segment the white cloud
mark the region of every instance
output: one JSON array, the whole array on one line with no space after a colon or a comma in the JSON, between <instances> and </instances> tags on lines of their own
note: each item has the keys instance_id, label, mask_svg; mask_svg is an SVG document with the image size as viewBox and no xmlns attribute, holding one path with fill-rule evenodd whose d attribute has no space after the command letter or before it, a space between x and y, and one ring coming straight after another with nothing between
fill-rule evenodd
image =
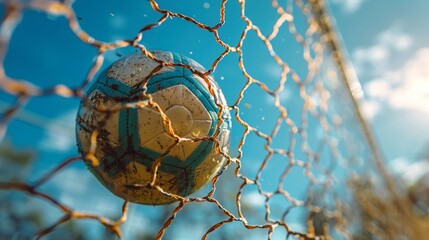
<instances>
[{"instance_id":1,"label":"white cloud","mask_svg":"<svg viewBox=\"0 0 429 240\"><path fill-rule=\"evenodd\" d=\"M281 74L283 69L278 64L270 63L266 63L263 68L266 75L273 79L278 80L279 77L280 79Z\"/></svg>"},{"instance_id":2,"label":"white cloud","mask_svg":"<svg viewBox=\"0 0 429 240\"><path fill-rule=\"evenodd\" d=\"M380 111L380 107L381 107L379 102L370 100L366 100L361 103L361 110L364 117L369 120L373 119L378 113Z\"/></svg>"},{"instance_id":3,"label":"white cloud","mask_svg":"<svg viewBox=\"0 0 429 240\"><path fill-rule=\"evenodd\" d=\"M404 65L403 70L403 74L407 77L414 79L419 79L423 78L426 79L429 75L429 67L428 69L429 63L429 48L422 48L417 51L413 58L412 58L407 62Z\"/></svg>"},{"instance_id":4,"label":"white cloud","mask_svg":"<svg viewBox=\"0 0 429 240\"><path fill-rule=\"evenodd\" d=\"M429 113L429 109L426 105L429 100L429 62L429 48L423 48L418 50L412 57L404 59L402 64L398 67L393 67L389 60L394 56L410 48L413 42L413 38L409 35L403 32L400 28L393 26L384 31L377 36L374 45L359 48L353 52L353 59L361 76L370 76L374 79L366 83L364 87L366 98L362 103L362 110L364 115L369 119L373 119L384 106L388 106L392 109L401 110L415 110Z\"/></svg>"},{"instance_id":5,"label":"white cloud","mask_svg":"<svg viewBox=\"0 0 429 240\"><path fill-rule=\"evenodd\" d=\"M74 195L74 194L78 194L83 192L88 191L90 178L90 173L88 170L84 169L78 169L69 167L60 172L59 173L57 177L60 178L58 181L52 181L58 189L66 189L66 193Z\"/></svg>"},{"instance_id":6,"label":"white cloud","mask_svg":"<svg viewBox=\"0 0 429 240\"><path fill-rule=\"evenodd\" d=\"M122 228L124 235L124 239L137 239L140 233L150 233L150 229L146 228L142 228L142 226L149 226L151 223L151 219L149 219L142 214L137 212L135 206L130 206L128 214L128 219L124 225L123 224Z\"/></svg>"},{"instance_id":7,"label":"white cloud","mask_svg":"<svg viewBox=\"0 0 429 240\"><path fill-rule=\"evenodd\" d=\"M388 59L389 60L395 52L399 52L407 50L410 48L413 42L413 38L409 35L405 33L397 26L393 26L380 33L376 38L374 45L363 47L358 48L354 51L352 55L354 63L359 71L360 74L379 74L385 71L389 63Z\"/></svg>"},{"instance_id":8,"label":"white cloud","mask_svg":"<svg viewBox=\"0 0 429 240\"><path fill-rule=\"evenodd\" d=\"M116 29L120 29L124 28L127 24L127 20L129 20L126 18L127 16L121 13L110 12L109 15L108 22L112 28Z\"/></svg>"},{"instance_id":9,"label":"white cloud","mask_svg":"<svg viewBox=\"0 0 429 240\"><path fill-rule=\"evenodd\" d=\"M354 12L358 10L365 0L331 0L332 3L335 4L341 5L342 8L345 12L350 13Z\"/></svg>"},{"instance_id":10,"label":"white cloud","mask_svg":"<svg viewBox=\"0 0 429 240\"><path fill-rule=\"evenodd\" d=\"M429 113L429 109L428 105L429 99L429 48L423 48L418 51L412 58L407 60L400 69L386 71L378 78L365 85L365 91L367 98L375 104L374 101L378 101L381 104L386 104L392 108L398 110L414 110ZM373 107L374 108L380 109L380 107Z\"/></svg>"},{"instance_id":11,"label":"white cloud","mask_svg":"<svg viewBox=\"0 0 429 240\"><path fill-rule=\"evenodd\" d=\"M288 224L291 229L296 232L306 232L307 230L307 229L304 224L300 223L302 222L295 221L297 222L292 222Z\"/></svg>"},{"instance_id":12,"label":"white cloud","mask_svg":"<svg viewBox=\"0 0 429 240\"><path fill-rule=\"evenodd\" d=\"M118 208L120 212L120 207L122 203L121 199L115 196L109 191L85 168L78 168L68 167L59 172L50 183L52 183L54 188L56 188L59 193L59 200L64 203L72 207L81 211L93 212L104 215L113 215L118 213ZM80 201L79 199L85 199L84 201Z\"/></svg>"},{"instance_id":13,"label":"white cloud","mask_svg":"<svg viewBox=\"0 0 429 240\"><path fill-rule=\"evenodd\" d=\"M397 174L401 174L404 170L410 163L406 159L402 158L397 158L395 159L389 163L389 167L392 173Z\"/></svg>"},{"instance_id":14,"label":"white cloud","mask_svg":"<svg viewBox=\"0 0 429 240\"><path fill-rule=\"evenodd\" d=\"M371 98L382 99L387 97L391 88L389 82L384 79L375 79L365 85L365 90L367 95L371 96Z\"/></svg>"},{"instance_id":15,"label":"white cloud","mask_svg":"<svg viewBox=\"0 0 429 240\"><path fill-rule=\"evenodd\" d=\"M72 149L76 143L75 138L75 134L74 127L76 115L76 110L66 112L66 113L55 119L50 122L46 123L45 129L46 131L44 136L41 142L41 148L52 151L68 151Z\"/></svg>"},{"instance_id":16,"label":"white cloud","mask_svg":"<svg viewBox=\"0 0 429 240\"><path fill-rule=\"evenodd\" d=\"M409 160L402 158L397 158L390 163L389 166L394 174L400 176L401 178L404 182L406 186L410 186L412 185L419 179L424 175L429 172L429 161L425 160L421 160L416 162L410 162Z\"/></svg>"},{"instance_id":17,"label":"white cloud","mask_svg":"<svg viewBox=\"0 0 429 240\"><path fill-rule=\"evenodd\" d=\"M390 53L389 49L384 45L380 44L378 44L373 46L365 48L358 48L358 49L354 51L353 56L354 60L359 64L367 63L374 64L379 64L383 62L389 57Z\"/></svg>"},{"instance_id":18,"label":"white cloud","mask_svg":"<svg viewBox=\"0 0 429 240\"><path fill-rule=\"evenodd\" d=\"M243 195L243 199L242 202L245 203L251 207L260 207L264 205L265 201L265 197L258 192L254 191L256 192L252 192L246 195Z\"/></svg>"},{"instance_id":19,"label":"white cloud","mask_svg":"<svg viewBox=\"0 0 429 240\"><path fill-rule=\"evenodd\" d=\"M394 49L399 50L406 50L410 47L413 42L413 39L408 35L402 32L398 27L395 26L383 32L377 38L379 43L386 45Z\"/></svg>"},{"instance_id":20,"label":"white cloud","mask_svg":"<svg viewBox=\"0 0 429 240\"><path fill-rule=\"evenodd\" d=\"M408 166L403 176L403 177L407 184L411 185L417 181L419 179L425 174L428 172L429 166L429 162L427 161L418 161L420 162L416 162Z\"/></svg>"},{"instance_id":21,"label":"white cloud","mask_svg":"<svg viewBox=\"0 0 429 240\"><path fill-rule=\"evenodd\" d=\"M280 102L283 105L285 105L285 102L289 100L291 98L291 94L289 90L287 89L282 89L284 90L278 93L278 94ZM265 94L265 99L266 103L270 105L274 104L275 98L272 96L268 94Z\"/></svg>"}]
</instances>

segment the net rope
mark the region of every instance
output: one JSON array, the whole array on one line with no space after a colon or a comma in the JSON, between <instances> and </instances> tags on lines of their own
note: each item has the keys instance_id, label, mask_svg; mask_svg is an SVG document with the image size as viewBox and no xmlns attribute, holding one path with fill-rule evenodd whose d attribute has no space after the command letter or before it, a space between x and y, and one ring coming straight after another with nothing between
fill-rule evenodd
<instances>
[{"instance_id":1,"label":"net rope","mask_svg":"<svg viewBox=\"0 0 429 240\"><path fill-rule=\"evenodd\" d=\"M9 124L30 100L38 97L54 95L66 98L79 98L86 101L85 89L99 72L103 64L106 53L131 46L160 64L142 84L144 86L149 77L165 66L178 66L186 68L206 81L211 95L216 96L207 77L216 72L218 66L228 54L238 55L238 69L246 80L233 101L229 101L228 106L218 105L220 117L224 111L231 111L234 123L243 129L242 133L233 131L233 135L239 138L236 148L227 152L221 152L217 138L222 120L217 124L218 130L212 137L184 139L175 134L168 118L149 94L143 93L150 100L124 104L114 109L99 108L95 110L106 114L106 122L111 113L131 108L153 107L160 113L169 135L175 139L177 144L181 141L215 141L217 149L228 161L210 183L211 188L206 195L199 197L182 197L168 192L156 184L157 170L168 150L153 163L151 186L179 201L162 224L150 227L158 229L154 237L161 239L176 221L181 221L181 212L192 211L191 204L195 203L215 206L223 219L209 226L200 238L205 239L225 229L228 224L237 223L249 230L260 229L264 230L268 239L272 238L274 233L282 229L287 238L302 239L313 239L352 238L353 217L350 211L352 206L347 197L352 194L348 188L347 177L337 175L355 176L365 165L359 159L363 157L373 158L373 143L368 142L368 134L361 130L350 132L349 126L361 127L363 119L355 116L359 111L353 103L354 99L345 85L336 90L330 87L325 77L341 79L342 61L336 54L341 54L340 50L333 48L331 35L321 19L327 20L327 15L320 15L324 1L289 0L285 6L274 0L270 2L278 14L270 32L266 35L246 14L246 0L238 0L241 10L239 18L246 24L236 45L228 44L219 33L226 21L226 0L221 0L218 23L210 26L188 15L166 9L155 0L150 0L151 9L161 15L158 21L142 26L134 38L108 42L98 40L82 29L72 6L73 1L51 1L33 0L29 1L2 1L4 11L0 29L0 88L17 100L4 110L0 122L0 135L4 137ZM62 84L49 88L42 88L32 83L32 79L14 79L6 74L4 61L14 30L20 23L23 11L35 10L66 18L70 29L82 42L99 50L82 84L75 88ZM143 34L161 26L172 19L180 19L211 34L223 51L212 63L208 72L200 72L185 64L168 63L154 57L145 46ZM62 170L76 162L87 161L95 167L100 163L95 154L98 132L96 128L91 136L91 149L86 156L78 156L63 160L59 165L32 183L7 181L0 182L0 189L7 191L19 191L44 200L62 212L62 217L52 224L45 227L35 234L36 239L42 238L71 220L91 219L97 221L120 239L124 236L121 227L126 221L130 203L124 201L119 218L113 219L75 209L59 201L41 188ZM243 47L246 37L253 32L263 44L270 56L281 69L278 81L275 87L261 79L254 78L246 68ZM241 113L252 106L246 105L246 90L256 87L272 97L278 116L269 131L263 131L248 121ZM307 65L307 71L304 77L294 71L272 43L285 25L303 51L302 57ZM256 138L264 142L262 150L264 154L255 174L248 174L241 168L248 163L244 147ZM259 196L263 198L262 205L264 212L262 221L248 221L248 203L243 198L248 187L255 187ZM281 94L286 90L286 82L294 82L300 100L295 104L302 104L300 118L294 119L289 113L289 107L282 102ZM263 176L276 157L285 163L275 188L267 189L263 183ZM290 193L286 183L296 169L303 172L309 183L298 184L307 193L303 200ZM240 184L232 198L233 202L225 203L221 196L226 185L219 182L229 174ZM287 218L297 208L305 208L305 229L294 227ZM304 15L308 23L304 36L297 30L294 21L294 10ZM314 124L323 132L315 142L309 126ZM276 146L280 133L288 135L283 148ZM341 102L333 104L330 98L340 93ZM281 197L283 204L280 208L275 204ZM303 154L303 158L296 157L298 151ZM99 172L102 178L109 179ZM101 121L100 126L106 123Z\"/></svg>"}]
</instances>

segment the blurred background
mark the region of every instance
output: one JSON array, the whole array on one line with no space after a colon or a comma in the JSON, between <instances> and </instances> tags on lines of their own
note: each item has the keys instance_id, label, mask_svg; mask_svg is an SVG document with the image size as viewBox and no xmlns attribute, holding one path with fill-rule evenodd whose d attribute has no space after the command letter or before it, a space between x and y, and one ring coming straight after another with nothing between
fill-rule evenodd
<instances>
[{"instance_id":1,"label":"blurred background","mask_svg":"<svg viewBox=\"0 0 429 240\"><path fill-rule=\"evenodd\" d=\"M333 239L422 239L429 231L429 66L429 30L424 30L428 20L429 1L423 0L404 1L398 0L327 0L327 7L340 38L346 60L351 63L350 77L360 83L353 82L362 114L370 126L384 161L384 165L395 184L396 195L389 195L382 176L373 161L371 151L341 80L338 68L328 49L319 54L315 43L309 51L310 57L323 56L319 71L305 87L308 98L302 96L301 89L290 73L277 97L293 124L283 124L269 146L276 149L293 150L294 157L277 154L267 158L266 141L255 133L247 134L243 125L234 120L230 156L235 157L243 151L241 173L259 181L259 185L250 185L240 189L242 181L234 175L235 165L231 165L218 182L215 197L227 209L237 213L236 196L240 190L242 209L250 224L261 225L266 224L267 205L271 211L269 219L286 222L294 232L318 235L329 235ZM67 159L78 155L75 138L75 118L80 99L76 97L66 98L54 94L32 97L6 124L6 133L0 141L0 181L33 182ZM20 20L13 31L3 63L5 74L14 79L21 79L41 88L48 88L61 84L74 88L81 84L93 63L97 49L81 41L72 32L65 17L30 8L23 10ZM99 41L108 42L133 38L143 26L157 22L161 15L152 9L148 1L129 0L121 2L115 1L75 0L72 6L81 28ZM81 162L76 162L55 175L38 189L74 209L115 219L120 216L122 201L103 187ZM143 33L142 43L147 49L172 51L193 58L208 69L224 49L214 39L213 34L179 18L169 18L162 25ZM53 223L63 215L60 211L45 201L19 192L1 190L0 195L0 239L30 239L41 229ZM309 1L278 1L291 14L293 24L284 23L271 43L277 55L287 63L299 79L305 80L311 72L304 48L291 32L291 28L311 43L324 42L316 34L308 36L309 28L308 14L300 7ZM250 30L242 46L245 70L255 79L274 89L281 85L281 74L284 69L275 61L256 31ZM276 98L264 91L255 83L247 88L236 113L252 127L270 135L280 114L275 104ZM226 219L216 206L194 203L177 214L177 220L166 231L164 239L199 239L213 224ZM158 231L177 204L156 207L131 204L127 222L121 227L125 239L154 239ZM224 93L229 105L234 105L247 80L238 64L238 54L228 54L220 62L213 74ZM218 24L221 1L189 1L181 3L159 0L159 7L184 14L210 26ZM116 239L103 226L93 220L76 220L65 223L43 239ZM232 46L237 45L247 22L240 18L242 1L228 1L225 6L226 22L219 30L220 39ZM245 14L267 37L280 17L269 1L262 3L248 0ZM239 220L226 225L213 233L209 239L267 239L267 228L248 229ZM106 52L102 69L124 56L133 53L136 49L129 47ZM0 95L0 109L4 118L8 108L14 104L16 96L7 92L3 83ZM276 228L271 239L301 239L282 228ZM318 216L307 206L319 206L328 212L341 213L341 221L322 211ZM0 1L0 16L6 17L6 1ZM324 109L324 92L329 92L328 109ZM202 196L211 190L209 186L194 195ZM288 194L275 193L279 183ZM284 181L280 181L284 169L290 169ZM246 136L246 143L241 149L238 144ZM325 120L332 130L327 130L323 124ZM302 166L292 165L293 160L300 162ZM269 159L269 163L263 168L264 159ZM360 214L348 215L352 209ZM293 127L299 128L299 134L294 133ZM308 223L308 218L312 221L313 230ZM329 234L323 229L329 225ZM290 147L295 140L297 147Z\"/></svg>"},{"instance_id":2,"label":"blurred background","mask_svg":"<svg viewBox=\"0 0 429 240\"><path fill-rule=\"evenodd\" d=\"M423 30L423 26L428 20L426 14L429 4L425 1L380 1L350 0L342 1L332 0L330 6L345 47L356 71L364 90L365 97L362 103L362 110L372 127L389 167L392 171L399 172L413 169L414 175L419 175L416 171L428 169L425 166L413 167L415 163L427 159L428 139L429 90L428 79L429 70L428 65L428 49L429 31Z\"/></svg>"}]
</instances>

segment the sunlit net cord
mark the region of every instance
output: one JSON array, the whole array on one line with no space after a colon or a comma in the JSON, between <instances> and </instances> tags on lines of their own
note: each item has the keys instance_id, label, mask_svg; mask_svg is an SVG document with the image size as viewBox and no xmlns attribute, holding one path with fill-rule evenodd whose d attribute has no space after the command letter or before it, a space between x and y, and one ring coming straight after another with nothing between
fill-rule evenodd
<instances>
[{"instance_id":1,"label":"sunlit net cord","mask_svg":"<svg viewBox=\"0 0 429 240\"><path fill-rule=\"evenodd\" d=\"M164 9L154 0L149 0L153 10L162 15L157 22L143 26L133 39L123 40L107 43L96 40L81 29L70 1L59 2L34 0L23 3L12 1L4 3L5 11L0 28L0 87L6 92L17 97L15 103L3 112L3 116L0 120L0 133L3 137L8 125L18 111L32 98L47 95L56 95L67 98L77 98L86 99L83 89L89 84L100 69L104 60L104 53L130 45L160 64L142 83L143 88L150 77L166 66L179 66L188 69L208 82L210 95L216 97L207 77L215 71L219 63L227 54L237 54L239 58L238 65L247 81L234 102L230 106L217 105L220 109L217 130L214 136L188 139L181 138L175 134L169 120L157 103L153 101L150 94L143 93L143 97L149 100L124 104L116 108L107 109L100 107L94 110L105 113L105 121L100 121L100 128L113 112L131 108L141 108L149 106L157 110L163 118L163 123L169 135L175 139L177 145L181 141L214 141L217 151L224 155L227 161L223 169L211 182L212 189L206 196L195 198L183 197L167 192L156 184L157 171L163 159L175 145L174 144L155 161L151 169L153 174L150 186L178 200L179 204L160 228L156 238L161 238L176 216L190 202L204 202L217 206L226 218L207 229L202 238L206 239L212 232L231 222L240 222L248 229L262 228L267 230L268 240L276 228L282 228L292 237L306 239L330 239L330 232L332 227L344 237L349 237L347 217L344 213L344 204L336 194L332 187L335 181L334 173L329 169L318 165L319 149L314 150L309 147L307 130L308 118L315 118L324 132L324 137L319 140L319 148L329 148L333 164L340 164L341 158L336 141L330 138L330 132L342 126L339 116L330 116L327 109L329 92L319 80L315 79L324 60L330 38L325 36L326 28L320 26L315 9L320 9L319 1L308 1L301 0L289 1L286 10L275 0L270 3L277 10L278 16L270 34L264 35L246 14L245 0L239 0L241 11L240 16L246 25L236 46L232 46L224 42L217 32L225 23L226 0L222 1L219 11L219 22L212 27L202 23L189 16ZM43 89L28 82L8 77L5 73L3 62L11 37L24 9L35 9L67 18L71 30L81 41L98 49L98 53L85 79L78 88L74 89L64 85L58 85L50 89ZM171 18L180 18L212 34L215 40L224 50L213 62L208 72L200 72L187 65L170 63L157 59L141 44L143 33L161 25ZM75 219L95 219L120 238L122 235L120 227L127 219L128 202L124 202L121 217L117 220L110 219L72 209L55 199L47 193L39 191L39 187L72 162L86 160L95 167L100 163L95 156L98 132L96 128L91 135L91 147L86 156L67 159L59 166L32 184L8 182L0 182L0 189L22 191L47 201L65 214L53 224L39 231L36 238L44 236L65 222ZM277 64L283 69L276 89L271 89L263 82L252 77L245 69L242 47L247 35L251 31L255 32ZM279 116L271 132L263 132L246 122L240 115L240 108L247 89L253 85L257 86L275 99L274 103L279 112ZM303 57L308 65L308 72L302 80L277 53L271 42L277 35L282 25L287 25L296 40L303 48ZM238 154L234 157L221 150L217 138L220 132L219 128L222 123L222 113L228 109L232 112L236 122L245 128L238 146ZM243 152L247 137L252 132L265 141L266 154L255 177L247 176L241 173ZM214 196L218 180L228 167L235 167L234 174L242 183L235 197L236 201L237 213L229 211ZM241 200L244 188L251 185L257 186L259 194L265 198L265 224L258 225L250 224L243 213ZM297 123L290 118L286 107L281 104L279 95L284 89L286 81L290 78L298 87L300 97L303 101L301 122ZM279 179L276 192L266 192L261 185L261 175L274 155L286 156L289 162ZM310 181L306 201L295 199L284 187L285 180L292 167L300 167L305 171L305 175ZM309 213L306 232L295 230L286 220L287 212L294 207L306 207ZM283 213L282 219L273 219L271 215L272 209L269 200L278 195L283 196L292 206ZM288 126L290 141L287 149L274 148L271 144L282 126ZM301 35L295 28L292 14L293 10L300 11L307 17L308 25L305 36ZM328 206L317 202L315 186L323 186L323 194L332 194L335 201ZM314 225L315 217L323 214L322 227L323 231L317 233ZM312 174L312 169L318 169L326 175L323 183ZM294 153L298 147L306 155L307 161L295 159ZM100 176L114 188L116 186L100 171ZM317 111L314 107L315 103L312 94L319 95ZM306 89L311 82L315 86L310 92ZM299 7L294 10L292 3Z\"/></svg>"}]
</instances>

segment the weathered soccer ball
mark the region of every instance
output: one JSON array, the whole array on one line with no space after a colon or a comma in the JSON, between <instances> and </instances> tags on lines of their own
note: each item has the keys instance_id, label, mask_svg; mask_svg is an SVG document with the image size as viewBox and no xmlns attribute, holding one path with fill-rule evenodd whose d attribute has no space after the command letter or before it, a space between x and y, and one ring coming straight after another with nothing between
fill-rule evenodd
<instances>
[{"instance_id":1,"label":"weathered soccer ball","mask_svg":"<svg viewBox=\"0 0 429 240\"><path fill-rule=\"evenodd\" d=\"M218 86L211 76L206 77L210 82L212 94L206 81L183 66L164 66L139 52L118 60L102 72L87 92L87 99L81 102L77 117L76 132L78 149L93 174L114 194L129 201L145 204L163 204L175 201L175 199L150 186L152 175L151 170L155 160L162 158L157 172L155 185L160 186L165 192L183 196L187 196L204 186L222 167L225 159L216 146L213 136L218 128L220 133L217 138L221 152L228 152L231 121L229 111L220 109L221 105L226 106L225 98ZM200 72L206 71L201 65L189 58L174 53L162 51L152 51L154 57L168 63L185 64ZM94 167L87 158L91 145L91 136L94 131L98 132L94 155L100 164ZM176 136L195 140L177 142L162 117L161 111L167 116ZM153 104L145 105L150 102L148 95L151 95Z\"/></svg>"}]
</instances>

